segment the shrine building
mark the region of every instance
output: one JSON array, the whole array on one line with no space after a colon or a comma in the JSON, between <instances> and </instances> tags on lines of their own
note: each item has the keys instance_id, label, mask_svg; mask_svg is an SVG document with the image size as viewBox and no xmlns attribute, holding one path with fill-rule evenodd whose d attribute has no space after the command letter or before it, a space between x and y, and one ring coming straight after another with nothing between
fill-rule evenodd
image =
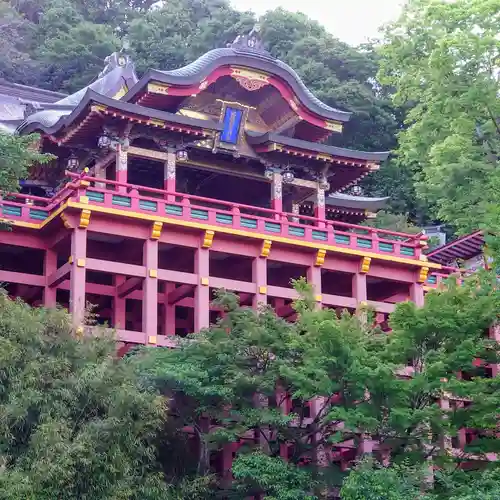
<instances>
[{"instance_id":1,"label":"shrine building","mask_svg":"<svg viewBox=\"0 0 500 500\"><path fill-rule=\"evenodd\" d=\"M351 113L330 107L314 96L291 67L266 52L255 30L225 48L212 50L187 66L172 71L150 70L138 79L130 58L122 52L111 55L104 70L92 84L69 96L0 81L0 129L5 133L40 134L39 150L55 156L50 163L34 167L18 194L6 195L0 203L0 221L9 224L9 230L0 232L0 280L10 294L32 305L67 306L77 327L83 324L86 304L92 304L99 321L113 328L122 347L140 344L171 347L173 337L199 331L217 319L219 312L210 304L215 289L223 288L236 292L244 305L270 304L281 317L293 320L292 302L296 295L290 280L305 276L312 285L319 306L354 311L361 303L374 307L379 324L384 324L398 301L412 300L421 306L426 288L432 288L448 271L424 255L428 237L373 228L360 224L383 207L387 199L363 197L358 184L388 157L388 152L362 152L328 145L330 137L341 133Z\"/></svg>"}]
</instances>

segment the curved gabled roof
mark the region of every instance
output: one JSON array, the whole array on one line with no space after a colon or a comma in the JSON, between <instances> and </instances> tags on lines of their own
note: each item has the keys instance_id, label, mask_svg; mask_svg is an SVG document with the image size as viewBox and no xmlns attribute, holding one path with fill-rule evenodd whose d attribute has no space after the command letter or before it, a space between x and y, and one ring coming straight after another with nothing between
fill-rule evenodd
<instances>
[{"instance_id":1,"label":"curved gabled roof","mask_svg":"<svg viewBox=\"0 0 500 500\"><path fill-rule=\"evenodd\" d=\"M345 122L349 120L351 113L330 107L317 98L306 86L296 72L285 63L272 57L266 51L243 50L230 47L211 50L203 55L193 62L181 68L169 71L149 70L126 95L123 100L130 100L145 87L150 80L177 86L189 86L199 84L217 69L224 66L238 66L262 71L278 77L286 82L304 106L316 114L327 119Z\"/></svg>"}]
</instances>

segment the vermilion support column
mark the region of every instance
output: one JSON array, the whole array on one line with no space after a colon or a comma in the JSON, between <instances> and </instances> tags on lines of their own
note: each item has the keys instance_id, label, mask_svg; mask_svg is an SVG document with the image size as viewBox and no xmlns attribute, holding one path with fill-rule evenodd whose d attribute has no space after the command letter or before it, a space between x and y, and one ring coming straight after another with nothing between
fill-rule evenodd
<instances>
[{"instance_id":1,"label":"vermilion support column","mask_svg":"<svg viewBox=\"0 0 500 500\"><path fill-rule=\"evenodd\" d=\"M128 154L126 150L118 143L116 151L116 181L120 182L127 183L128 179ZM122 192L126 191L125 187L119 185L118 191Z\"/></svg>"},{"instance_id":2,"label":"vermilion support column","mask_svg":"<svg viewBox=\"0 0 500 500\"><path fill-rule=\"evenodd\" d=\"M282 177L281 173L275 172L272 175L272 182L271 201L271 205L272 209L282 213L283 208L282 195Z\"/></svg>"},{"instance_id":3,"label":"vermilion support column","mask_svg":"<svg viewBox=\"0 0 500 500\"><path fill-rule=\"evenodd\" d=\"M321 305L322 297L322 286L321 271L321 267L317 266L310 266L307 270L307 282L313 287L313 291L318 307L322 306Z\"/></svg>"},{"instance_id":4,"label":"vermilion support column","mask_svg":"<svg viewBox=\"0 0 500 500\"><path fill-rule=\"evenodd\" d=\"M175 304L168 304L168 297L171 292L175 290L175 283L165 283L164 318L164 335L175 335L176 331L175 310Z\"/></svg>"},{"instance_id":5,"label":"vermilion support column","mask_svg":"<svg viewBox=\"0 0 500 500\"><path fill-rule=\"evenodd\" d=\"M195 290L194 313L194 326L195 332L199 332L200 330L209 326L209 298L209 248L199 248L195 254L195 274L197 275L198 283Z\"/></svg>"},{"instance_id":6,"label":"vermilion support column","mask_svg":"<svg viewBox=\"0 0 500 500\"><path fill-rule=\"evenodd\" d=\"M358 273L353 274L352 286L353 292L353 297L357 300L358 305L363 302L367 302L367 283L366 274Z\"/></svg>"},{"instance_id":7,"label":"vermilion support column","mask_svg":"<svg viewBox=\"0 0 500 500\"><path fill-rule=\"evenodd\" d=\"M259 304L267 304L267 259L264 257L257 257L253 259L252 268L252 280L256 285L256 293L253 299L253 307L257 308Z\"/></svg>"},{"instance_id":8,"label":"vermilion support column","mask_svg":"<svg viewBox=\"0 0 500 500\"><path fill-rule=\"evenodd\" d=\"M126 277L122 275L114 275L115 294L113 300L113 327L116 329L126 329L126 299L119 297L118 292L118 288L126 281Z\"/></svg>"},{"instance_id":9,"label":"vermilion support column","mask_svg":"<svg viewBox=\"0 0 500 500\"><path fill-rule=\"evenodd\" d=\"M158 323L157 312L158 308L157 304L158 300L158 281L157 277L158 267L158 240L153 240L149 239L144 242L143 253L143 265L145 266L146 274L143 284L142 317L142 330L145 335L145 341L150 344L157 344L157 339Z\"/></svg>"},{"instance_id":10,"label":"vermilion support column","mask_svg":"<svg viewBox=\"0 0 500 500\"><path fill-rule=\"evenodd\" d=\"M415 303L418 307L422 307L424 304L424 291L423 284L419 283L412 283L410 286L410 300Z\"/></svg>"},{"instance_id":11,"label":"vermilion support column","mask_svg":"<svg viewBox=\"0 0 500 500\"><path fill-rule=\"evenodd\" d=\"M44 264L44 273L46 280L54 272L57 270L57 253L52 249L47 249L45 253ZM44 307L51 308L56 306L56 299L57 287L50 287L46 285L44 288L43 301Z\"/></svg>"},{"instance_id":12,"label":"vermilion support column","mask_svg":"<svg viewBox=\"0 0 500 500\"><path fill-rule=\"evenodd\" d=\"M498 342L500 342L500 325L494 325L494 326L490 328L489 337L494 340ZM496 376L500 375L500 364L493 364L492 366L491 364L492 372L492 377L496 377Z\"/></svg>"},{"instance_id":13,"label":"vermilion support column","mask_svg":"<svg viewBox=\"0 0 500 500\"><path fill-rule=\"evenodd\" d=\"M72 316L73 323L75 327L79 327L83 325L85 313L85 305L86 307L85 296L86 274L85 266L87 238L87 232L85 228L74 228L71 237L71 254L70 259L72 264L71 268L70 287L70 312Z\"/></svg>"},{"instance_id":14,"label":"vermilion support column","mask_svg":"<svg viewBox=\"0 0 500 500\"><path fill-rule=\"evenodd\" d=\"M167 156L167 160L164 165L164 189L170 193L174 193L176 189L176 154L174 148L168 148ZM167 200L172 201L175 196L171 195L167 195Z\"/></svg>"},{"instance_id":15,"label":"vermilion support column","mask_svg":"<svg viewBox=\"0 0 500 500\"><path fill-rule=\"evenodd\" d=\"M319 432L313 435L316 446L314 450L314 457L317 467L327 467L329 463L328 455L324 445L322 444L316 444L316 443L320 442L323 437ZM326 415L328 411L328 403L326 397L318 397L310 402L310 416L313 420L313 421L317 418L319 414ZM320 421L322 417L318 417L318 421Z\"/></svg>"}]
</instances>

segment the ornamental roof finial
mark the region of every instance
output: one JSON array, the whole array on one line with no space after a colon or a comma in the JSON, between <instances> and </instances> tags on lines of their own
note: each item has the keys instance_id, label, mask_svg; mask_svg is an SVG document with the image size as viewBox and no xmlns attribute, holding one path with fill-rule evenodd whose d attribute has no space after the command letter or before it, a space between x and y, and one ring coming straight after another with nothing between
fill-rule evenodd
<instances>
[{"instance_id":1,"label":"ornamental roof finial","mask_svg":"<svg viewBox=\"0 0 500 500\"><path fill-rule=\"evenodd\" d=\"M238 35L232 44L229 44L229 47L237 51L246 52L250 52L259 54L267 57L271 57L271 54L264 48L264 44L260 35L261 28L260 24L257 23L247 35Z\"/></svg>"}]
</instances>

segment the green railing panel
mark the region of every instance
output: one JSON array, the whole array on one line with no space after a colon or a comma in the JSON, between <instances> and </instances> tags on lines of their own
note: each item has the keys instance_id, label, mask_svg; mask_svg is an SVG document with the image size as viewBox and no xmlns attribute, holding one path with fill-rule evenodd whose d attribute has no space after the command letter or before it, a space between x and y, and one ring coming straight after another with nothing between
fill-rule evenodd
<instances>
[{"instance_id":1,"label":"green railing panel","mask_svg":"<svg viewBox=\"0 0 500 500\"><path fill-rule=\"evenodd\" d=\"M316 240L327 241L328 237L328 233L325 231L312 230L312 238Z\"/></svg>"},{"instance_id":2,"label":"green railing panel","mask_svg":"<svg viewBox=\"0 0 500 500\"><path fill-rule=\"evenodd\" d=\"M216 222L218 223L231 225L233 222L233 216L228 214L218 213L216 213Z\"/></svg>"},{"instance_id":3,"label":"green railing panel","mask_svg":"<svg viewBox=\"0 0 500 500\"><path fill-rule=\"evenodd\" d=\"M42 210L34 209L30 209L29 214L30 214L30 218L38 220L45 220L48 216L48 212Z\"/></svg>"},{"instance_id":4,"label":"green railing panel","mask_svg":"<svg viewBox=\"0 0 500 500\"><path fill-rule=\"evenodd\" d=\"M115 205L127 207L131 207L131 199L130 197L117 195L113 195L112 198L112 204Z\"/></svg>"},{"instance_id":5,"label":"green railing panel","mask_svg":"<svg viewBox=\"0 0 500 500\"><path fill-rule=\"evenodd\" d=\"M412 247L401 246L401 254L407 256L415 256L415 249L416 248Z\"/></svg>"},{"instance_id":6,"label":"green railing panel","mask_svg":"<svg viewBox=\"0 0 500 500\"><path fill-rule=\"evenodd\" d=\"M157 202L152 201L148 200L139 200L139 205L140 209L150 211L156 212L158 210L158 206Z\"/></svg>"},{"instance_id":7,"label":"green railing panel","mask_svg":"<svg viewBox=\"0 0 500 500\"><path fill-rule=\"evenodd\" d=\"M21 207L15 206L4 205L2 208L2 214L6 216L21 216L22 211Z\"/></svg>"},{"instance_id":8,"label":"green railing panel","mask_svg":"<svg viewBox=\"0 0 500 500\"><path fill-rule=\"evenodd\" d=\"M357 246L360 248L372 248L372 240L364 238L357 238Z\"/></svg>"},{"instance_id":9,"label":"green railing panel","mask_svg":"<svg viewBox=\"0 0 500 500\"><path fill-rule=\"evenodd\" d=\"M104 202L104 197L105 199L104 193L86 190L86 194L89 199L89 201L98 202Z\"/></svg>"},{"instance_id":10,"label":"green railing panel","mask_svg":"<svg viewBox=\"0 0 500 500\"><path fill-rule=\"evenodd\" d=\"M305 229L301 227L291 226L289 226L288 231L289 235L299 237L304 237L305 235Z\"/></svg>"},{"instance_id":11,"label":"green railing panel","mask_svg":"<svg viewBox=\"0 0 500 500\"><path fill-rule=\"evenodd\" d=\"M382 252L394 253L394 245L390 243L380 242L379 243L379 250Z\"/></svg>"},{"instance_id":12,"label":"green railing panel","mask_svg":"<svg viewBox=\"0 0 500 500\"><path fill-rule=\"evenodd\" d=\"M241 217L240 219L240 223L241 227L256 229L257 227L257 221L258 220L245 217Z\"/></svg>"},{"instance_id":13,"label":"green railing panel","mask_svg":"<svg viewBox=\"0 0 500 500\"><path fill-rule=\"evenodd\" d=\"M192 208L191 211L191 217L196 219L207 220L208 220L208 216L209 212L206 210L196 209Z\"/></svg>"},{"instance_id":14,"label":"green railing panel","mask_svg":"<svg viewBox=\"0 0 500 500\"><path fill-rule=\"evenodd\" d=\"M280 233L281 231L281 224L270 222L265 222L265 229L266 231L276 233Z\"/></svg>"},{"instance_id":15,"label":"green railing panel","mask_svg":"<svg viewBox=\"0 0 500 500\"><path fill-rule=\"evenodd\" d=\"M182 206L174 205L167 205L166 204L165 209L166 214L179 216L183 214L183 208Z\"/></svg>"},{"instance_id":16,"label":"green railing panel","mask_svg":"<svg viewBox=\"0 0 500 500\"><path fill-rule=\"evenodd\" d=\"M334 241L335 239L335 243L340 244L350 245L350 236L341 234L335 234Z\"/></svg>"}]
</instances>

